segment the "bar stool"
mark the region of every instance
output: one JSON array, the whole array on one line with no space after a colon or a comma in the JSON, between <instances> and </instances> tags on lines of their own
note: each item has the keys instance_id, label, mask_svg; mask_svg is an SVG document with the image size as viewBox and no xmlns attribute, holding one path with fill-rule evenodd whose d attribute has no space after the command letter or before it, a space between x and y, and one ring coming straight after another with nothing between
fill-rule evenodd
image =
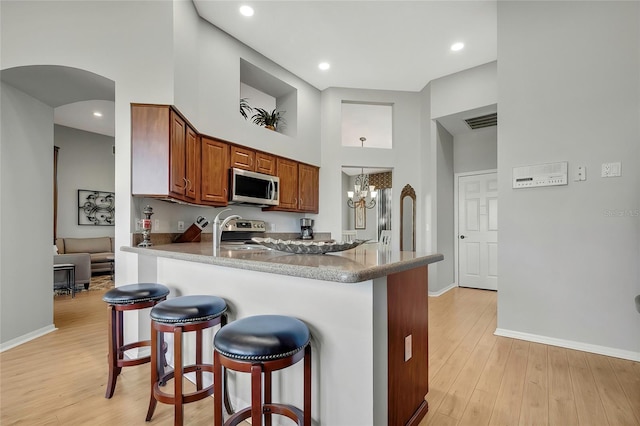
<instances>
[{"instance_id":1,"label":"bar stool","mask_svg":"<svg viewBox=\"0 0 640 426\"><path fill-rule=\"evenodd\" d=\"M271 414L283 415L294 421L300 426L311 426L311 353L309 328L301 321L292 317L277 315L261 315L249 317L235 321L218 331L214 339L214 425L218 426L223 425L221 391L222 367L235 371L251 373L251 406L238 411L225 422L225 426L237 425L244 420L250 418L253 426L260 426L262 414L266 425L271 425ZM286 404L272 403L271 373L295 364L304 358L304 412L292 405ZM261 396L263 372L264 374L264 395Z\"/></svg>"},{"instance_id":2,"label":"bar stool","mask_svg":"<svg viewBox=\"0 0 640 426\"><path fill-rule=\"evenodd\" d=\"M203 389L202 376L203 371L213 373L213 365L203 363L202 330L219 325L223 326L227 323L226 314L227 306L225 300L216 296L198 295L192 295L169 299L154 306L151 311L151 326L152 330L151 343L151 396L146 421L150 421L158 401L174 405L174 425L183 425L183 404L197 401L211 395L214 391L214 384ZM157 361L162 360L158 349L162 341L159 337L160 333L173 333L174 345L174 369L165 373ZM195 364L183 366L182 340L184 332L195 332L196 342ZM190 372L196 372L196 391L188 394L183 393L183 375ZM159 387L166 384L172 378L174 382L174 394L164 393ZM226 409L230 411L229 404ZM226 404L229 398L225 398Z\"/></svg>"},{"instance_id":3,"label":"bar stool","mask_svg":"<svg viewBox=\"0 0 640 426\"><path fill-rule=\"evenodd\" d=\"M151 345L151 340L139 341L124 345L123 318L124 311L137 310L151 307L164 300L169 293L169 289L163 285L154 283L141 283L116 287L106 292L102 299L108 304L109 318L109 376L105 396L108 399L112 397L115 390L117 378L123 367L139 365L150 361L150 355L133 359L125 359L124 354L127 350Z\"/></svg>"}]
</instances>

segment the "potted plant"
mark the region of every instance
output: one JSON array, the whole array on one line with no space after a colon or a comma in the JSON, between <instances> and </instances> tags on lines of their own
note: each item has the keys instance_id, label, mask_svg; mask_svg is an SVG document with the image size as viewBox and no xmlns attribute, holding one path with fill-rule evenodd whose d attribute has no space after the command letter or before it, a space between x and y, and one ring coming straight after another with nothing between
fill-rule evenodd
<instances>
[{"instance_id":1,"label":"potted plant","mask_svg":"<svg viewBox=\"0 0 640 426\"><path fill-rule=\"evenodd\" d=\"M254 108L250 107L250 106L248 102L248 98L240 98L240 114L246 119L244 120L248 119L248 112L252 112Z\"/></svg>"},{"instance_id":2,"label":"potted plant","mask_svg":"<svg viewBox=\"0 0 640 426\"><path fill-rule=\"evenodd\" d=\"M256 113L252 116L252 120L255 124L263 126L271 130L277 130L279 126L285 124L285 121L283 115L286 111L278 111L275 109L270 112L262 108L255 108Z\"/></svg>"}]
</instances>

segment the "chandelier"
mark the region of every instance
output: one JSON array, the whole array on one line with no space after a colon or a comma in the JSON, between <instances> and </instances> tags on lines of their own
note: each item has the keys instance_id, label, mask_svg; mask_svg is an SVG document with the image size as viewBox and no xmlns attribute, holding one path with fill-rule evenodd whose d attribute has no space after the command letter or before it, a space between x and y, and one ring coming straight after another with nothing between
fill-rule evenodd
<instances>
[{"instance_id":1,"label":"chandelier","mask_svg":"<svg viewBox=\"0 0 640 426\"><path fill-rule=\"evenodd\" d=\"M354 184L354 191L347 191L347 205L351 208L363 208L370 209L376 206L376 202L377 192L374 185L369 185L369 175L365 174L363 168L361 168L361 175L356 176ZM365 137L360 137L361 144L363 148Z\"/></svg>"}]
</instances>

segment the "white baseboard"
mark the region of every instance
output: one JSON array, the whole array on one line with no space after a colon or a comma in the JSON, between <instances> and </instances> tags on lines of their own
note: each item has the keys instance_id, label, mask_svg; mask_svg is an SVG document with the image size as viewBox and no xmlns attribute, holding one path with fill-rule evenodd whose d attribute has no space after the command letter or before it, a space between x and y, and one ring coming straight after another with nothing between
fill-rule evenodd
<instances>
[{"instance_id":1,"label":"white baseboard","mask_svg":"<svg viewBox=\"0 0 640 426\"><path fill-rule=\"evenodd\" d=\"M0 352L3 352L7 350L15 347L32 340L47 334L58 329L52 324L37 330L31 332L8 341L0 344Z\"/></svg>"},{"instance_id":2,"label":"white baseboard","mask_svg":"<svg viewBox=\"0 0 640 426\"><path fill-rule=\"evenodd\" d=\"M501 336L539 343L571 349L603 355L630 360L640 362L640 352L635 352L597 345L590 344L568 340L538 335L497 328L493 334Z\"/></svg>"},{"instance_id":3,"label":"white baseboard","mask_svg":"<svg viewBox=\"0 0 640 426\"><path fill-rule=\"evenodd\" d=\"M457 285L456 283L452 283L452 284L439 291L435 292L431 292L431 291L428 292L428 296L432 297L436 297L440 296L450 290L457 287Z\"/></svg>"}]
</instances>

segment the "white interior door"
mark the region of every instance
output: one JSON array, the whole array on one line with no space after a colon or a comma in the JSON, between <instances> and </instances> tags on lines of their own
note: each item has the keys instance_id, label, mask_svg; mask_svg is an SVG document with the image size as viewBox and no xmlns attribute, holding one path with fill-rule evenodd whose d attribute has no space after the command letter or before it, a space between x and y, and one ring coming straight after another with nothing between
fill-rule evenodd
<instances>
[{"instance_id":1,"label":"white interior door","mask_svg":"<svg viewBox=\"0 0 640 426\"><path fill-rule=\"evenodd\" d=\"M483 174L459 177L458 182L458 286L497 290L497 256L498 206L497 173Z\"/></svg>"}]
</instances>

